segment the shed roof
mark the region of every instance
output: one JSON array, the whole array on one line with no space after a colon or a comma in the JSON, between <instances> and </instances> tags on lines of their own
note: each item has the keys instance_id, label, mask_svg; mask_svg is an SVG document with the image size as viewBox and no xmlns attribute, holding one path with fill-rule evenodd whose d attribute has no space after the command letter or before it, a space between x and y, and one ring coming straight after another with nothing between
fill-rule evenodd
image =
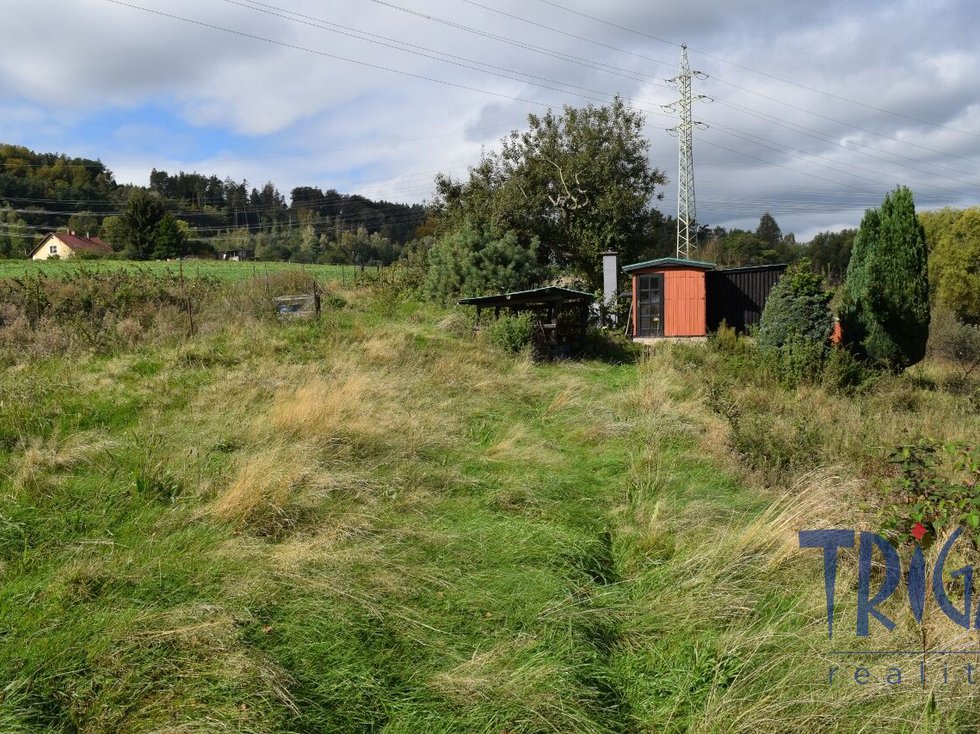
<instances>
[{"instance_id":1,"label":"shed roof","mask_svg":"<svg viewBox=\"0 0 980 734\"><path fill-rule=\"evenodd\" d=\"M594 301L594 294L586 292L555 286L545 287L507 293L484 296L470 297L461 299L457 302L462 305L491 306L505 306L547 304L566 302L579 302L586 303Z\"/></svg>"},{"instance_id":2,"label":"shed roof","mask_svg":"<svg viewBox=\"0 0 980 734\"><path fill-rule=\"evenodd\" d=\"M665 257L624 266L622 272L631 272L640 269L663 267L683 267L706 270L712 270L716 268L716 264L703 261L690 260L679 258Z\"/></svg>"}]
</instances>

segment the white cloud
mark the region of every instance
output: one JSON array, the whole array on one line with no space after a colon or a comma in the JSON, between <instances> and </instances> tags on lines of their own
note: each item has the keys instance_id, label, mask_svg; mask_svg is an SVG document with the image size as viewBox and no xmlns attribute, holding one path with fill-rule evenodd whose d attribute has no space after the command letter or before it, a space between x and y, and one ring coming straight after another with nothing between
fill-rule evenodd
<instances>
[{"instance_id":1,"label":"white cloud","mask_svg":"<svg viewBox=\"0 0 980 734\"><path fill-rule=\"evenodd\" d=\"M658 108L675 97L661 82L676 73L678 48L646 36L691 43L691 65L711 75L696 90L717 98L715 105L698 105L696 116L713 124L695 140L699 214L708 223L745 226L769 209L786 232L807 233L857 220L897 183L909 183L925 205L968 202L980 182L980 113L974 76L980 57L972 37L980 12L973 0L832 2L748 0L700 0L679 4L558 0L563 5L623 27L605 25L538 0L485 0L486 5L566 32L565 36L458 0L390 0L418 12L476 29L476 34L374 2L273 0L261 8L280 7L309 17L290 20L258 11L251 0L132 0L132 4L215 27L196 25L103 0L0 0L5 29L5 52L0 59L0 138L9 142L103 158L123 181L145 182L150 168L190 169L262 183L271 179L284 191L303 183L417 201L431 195L433 174L477 162L480 149L543 108L530 102L582 105L596 92L559 92L456 65L482 61L509 78L514 71L598 91L606 98L619 91L647 112L653 164L676 179L676 141L663 131L672 124ZM413 54L351 37L338 24L415 45ZM671 186L661 207L670 213L676 201ZM517 48L481 34L495 34L525 45ZM445 54L435 61L424 48Z\"/></svg>"}]
</instances>

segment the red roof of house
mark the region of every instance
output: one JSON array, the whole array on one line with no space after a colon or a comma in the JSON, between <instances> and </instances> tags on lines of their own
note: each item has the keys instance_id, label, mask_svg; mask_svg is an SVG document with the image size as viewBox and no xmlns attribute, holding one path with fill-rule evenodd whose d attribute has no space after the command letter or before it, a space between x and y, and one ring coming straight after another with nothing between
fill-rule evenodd
<instances>
[{"instance_id":1,"label":"red roof of house","mask_svg":"<svg viewBox=\"0 0 980 734\"><path fill-rule=\"evenodd\" d=\"M71 232L49 233L35 249L34 253L43 246L52 238L56 238L71 250L77 252L82 251L86 252L107 253L111 253L113 250L109 244L97 237L84 237Z\"/></svg>"}]
</instances>

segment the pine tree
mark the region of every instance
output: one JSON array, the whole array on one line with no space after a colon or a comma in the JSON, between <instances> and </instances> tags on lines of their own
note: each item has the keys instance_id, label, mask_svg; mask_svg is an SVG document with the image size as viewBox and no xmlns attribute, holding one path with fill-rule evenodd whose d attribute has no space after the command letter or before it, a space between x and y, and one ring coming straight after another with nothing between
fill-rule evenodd
<instances>
[{"instance_id":1,"label":"pine tree","mask_svg":"<svg viewBox=\"0 0 980 734\"><path fill-rule=\"evenodd\" d=\"M926 239L923 228L916 216L912 193L907 187L900 187L887 195L880 209L867 211L855 240L844 289L841 319L844 338L859 353L879 364L898 370L920 361L925 353L930 316Z\"/></svg>"},{"instance_id":2,"label":"pine tree","mask_svg":"<svg viewBox=\"0 0 980 734\"><path fill-rule=\"evenodd\" d=\"M179 222L169 213L165 213L157 224L152 235L153 248L150 254L153 259L167 259L178 258L185 254L186 246L186 235Z\"/></svg>"},{"instance_id":3,"label":"pine tree","mask_svg":"<svg viewBox=\"0 0 980 734\"><path fill-rule=\"evenodd\" d=\"M771 213L767 211L760 217L760 221L755 234L759 238L771 248L777 247L782 239L781 229Z\"/></svg>"},{"instance_id":4,"label":"pine tree","mask_svg":"<svg viewBox=\"0 0 980 734\"><path fill-rule=\"evenodd\" d=\"M159 198L148 192L137 189L132 192L123 210L121 217L125 230L125 250L127 258L137 260L144 260L153 257L154 250L157 238L156 230L165 213Z\"/></svg>"},{"instance_id":5,"label":"pine tree","mask_svg":"<svg viewBox=\"0 0 980 734\"><path fill-rule=\"evenodd\" d=\"M550 273L546 265L541 264L539 241L535 238L523 243L517 233L510 231L501 234L467 225L462 229L444 236L429 250L429 269L427 277L427 291L441 300L450 300L461 295L469 296L505 292L536 287L542 284Z\"/></svg>"}]
</instances>

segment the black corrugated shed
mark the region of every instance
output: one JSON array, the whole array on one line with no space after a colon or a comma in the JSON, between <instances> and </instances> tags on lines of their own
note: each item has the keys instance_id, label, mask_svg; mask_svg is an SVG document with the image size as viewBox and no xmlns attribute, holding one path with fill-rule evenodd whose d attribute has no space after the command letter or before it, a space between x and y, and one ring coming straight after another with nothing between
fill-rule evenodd
<instances>
[{"instance_id":1,"label":"black corrugated shed","mask_svg":"<svg viewBox=\"0 0 980 734\"><path fill-rule=\"evenodd\" d=\"M722 269L706 273L706 298L707 326L709 331L716 331L723 320L731 327L743 332L749 326L758 324L767 299L772 288L782 275L786 268L784 264Z\"/></svg>"}]
</instances>

